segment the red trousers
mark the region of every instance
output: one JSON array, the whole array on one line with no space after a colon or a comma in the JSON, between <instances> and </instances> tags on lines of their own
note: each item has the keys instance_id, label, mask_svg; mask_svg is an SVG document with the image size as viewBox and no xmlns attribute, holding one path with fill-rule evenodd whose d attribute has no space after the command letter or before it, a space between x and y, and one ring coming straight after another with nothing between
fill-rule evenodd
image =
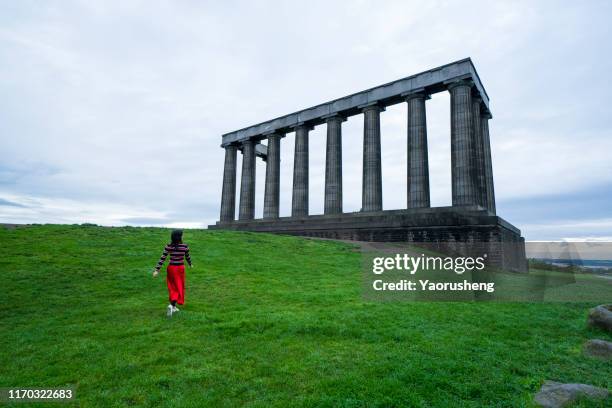
<instances>
[{"instance_id":1,"label":"red trousers","mask_svg":"<svg viewBox=\"0 0 612 408\"><path fill-rule=\"evenodd\" d=\"M185 269L184 265L168 265L167 270L167 284L169 295L169 301L171 302L175 301L180 305L184 305L184 295L185 273Z\"/></svg>"}]
</instances>

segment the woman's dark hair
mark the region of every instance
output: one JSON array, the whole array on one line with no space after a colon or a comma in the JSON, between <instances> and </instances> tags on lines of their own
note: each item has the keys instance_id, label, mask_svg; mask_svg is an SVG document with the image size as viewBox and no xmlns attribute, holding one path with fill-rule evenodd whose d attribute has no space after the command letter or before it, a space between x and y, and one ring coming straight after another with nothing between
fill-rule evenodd
<instances>
[{"instance_id":1,"label":"woman's dark hair","mask_svg":"<svg viewBox=\"0 0 612 408\"><path fill-rule=\"evenodd\" d=\"M180 244L182 243L182 239L183 231L181 230L173 230L171 234L171 245L175 248Z\"/></svg>"}]
</instances>

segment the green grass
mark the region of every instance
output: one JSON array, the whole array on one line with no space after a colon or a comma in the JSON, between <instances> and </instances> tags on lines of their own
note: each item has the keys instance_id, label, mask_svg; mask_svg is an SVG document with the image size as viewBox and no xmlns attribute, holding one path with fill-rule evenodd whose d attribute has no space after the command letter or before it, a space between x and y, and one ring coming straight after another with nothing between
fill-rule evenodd
<instances>
[{"instance_id":1,"label":"green grass","mask_svg":"<svg viewBox=\"0 0 612 408\"><path fill-rule=\"evenodd\" d=\"M464 406L532 406L533 396L544 380L587 383L612 389L612 364L583 356L582 345L588 338L612 339L609 334L585 327L589 303L451 303L367 302L362 295L361 254L348 244L260 234L187 230L184 239L190 244L195 267L187 270L187 303L178 316L166 319L167 290L163 279L152 279L150 272L169 236L169 230L150 228L105 228L90 226L35 226L10 230L0 228L0 243L5 252L2 264L2 298L0 310L0 387L57 387L76 383L79 406L164 406L179 407L234 406L427 407Z\"/></svg>"}]
</instances>

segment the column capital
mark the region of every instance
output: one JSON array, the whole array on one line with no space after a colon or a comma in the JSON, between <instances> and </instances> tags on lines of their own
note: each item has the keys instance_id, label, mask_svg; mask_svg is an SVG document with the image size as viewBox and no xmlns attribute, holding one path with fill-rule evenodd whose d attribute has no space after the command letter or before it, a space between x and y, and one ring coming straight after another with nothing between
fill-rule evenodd
<instances>
[{"instance_id":1,"label":"column capital","mask_svg":"<svg viewBox=\"0 0 612 408\"><path fill-rule=\"evenodd\" d=\"M282 134L274 132L272 133L268 133L266 136L267 139L269 140L275 138L280 138L278 139L285 137L285 134Z\"/></svg>"},{"instance_id":2,"label":"column capital","mask_svg":"<svg viewBox=\"0 0 612 408\"><path fill-rule=\"evenodd\" d=\"M474 82L472 80L460 79L459 80L449 81L444 83L447 85L447 89L450 91L455 88L462 86L466 86L471 88L474 86Z\"/></svg>"},{"instance_id":3,"label":"column capital","mask_svg":"<svg viewBox=\"0 0 612 408\"><path fill-rule=\"evenodd\" d=\"M261 134L264 138L269 138L273 136L285 137L285 133L282 133L277 130L269 130L271 131L266 131Z\"/></svg>"},{"instance_id":4,"label":"column capital","mask_svg":"<svg viewBox=\"0 0 612 408\"><path fill-rule=\"evenodd\" d=\"M490 119L492 119L492 115L491 113L487 111L483 111L482 113L481 111L481 118L489 120Z\"/></svg>"},{"instance_id":5,"label":"column capital","mask_svg":"<svg viewBox=\"0 0 612 408\"><path fill-rule=\"evenodd\" d=\"M385 107L381 106L378 102L371 102L366 104L360 105L357 107L363 112L364 112L372 110L378 110L376 111L381 112L385 111Z\"/></svg>"},{"instance_id":6,"label":"column capital","mask_svg":"<svg viewBox=\"0 0 612 408\"><path fill-rule=\"evenodd\" d=\"M260 141L256 139L251 138L240 141L237 145L238 150L240 150L243 154L245 145L250 144L251 144L254 146L260 144Z\"/></svg>"},{"instance_id":7,"label":"column capital","mask_svg":"<svg viewBox=\"0 0 612 408\"><path fill-rule=\"evenodd\" d=\"M407 101L411 99L418 98L425 98L426 100L431 99L431 97L424 87L414 89L408 92L401 93L400 96L406 100Z\"/></svg>"},{"instance_id":8,"label":"column capital","mask_svg":"<svg viewBox=\"0 0 612 408\"><path fill-rule=\"evenodd\" d=\"M410 93L401 94L401 95L404 99L406 102L413 99L422 99L427 100L432 99L430 95L424 92L412 92Z\"/></svg>"},{"instance_id":9,"label":"column capital","mask_svg":"<svg viewBox=\"0 0 612 408\"><path fill-rule=\"evenodd\" d=\"M330 114L321 116L321 118L328 122L332 120L339 120L342 122L346 121L347 119L346 117L338 113L332 113L334 114Z\"/></svg>"},{"instance_id":10,"label":"column capital","mask_svg":"<svg viewBox=\"0 0 612 408\"><path fill-rule=\"evenodd\" d=\"M290 126L290 128L294 131L295 131L299 128L301 128L305 129L309 131L314 129L314 127L312 124L305 122L297 122L299 123Z\"/></svg>"}]
</instances>

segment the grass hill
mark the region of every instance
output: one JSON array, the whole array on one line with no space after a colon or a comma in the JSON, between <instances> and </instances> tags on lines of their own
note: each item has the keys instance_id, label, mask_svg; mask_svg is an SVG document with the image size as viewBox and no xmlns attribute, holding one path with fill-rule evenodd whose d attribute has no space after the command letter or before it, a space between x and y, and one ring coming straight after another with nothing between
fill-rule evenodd
<instances>
[{"instance_id":1,"label":"grass hill","mask_svg":"<svg viewBox=\"0 0 612 408\"><path fill-rule=\"evenodd\" d=\"M195 267L187 270L187 305L172 320L165 317L167 294L163 278L152 279L151 272L169 236L169 230L156 228L115 228L44 225L0 230L0 243L5 252L2 267L2 300L0 304L0 387L57 387L75 383L79 406L149 406L192 407L249 405L261 407L314 406L371 407L413 406L434 407L457 406L532 406L532 397L545 379L567 382L581 382L612 389L612 364L582 356L582 344L589 338L612 339L611 335L585 327L587 310L594 304L546 303L369 303L362 298L361 255L353 245L264 234L187 230L183 238L190 246Z\"/></svg>"}]
</instances>

